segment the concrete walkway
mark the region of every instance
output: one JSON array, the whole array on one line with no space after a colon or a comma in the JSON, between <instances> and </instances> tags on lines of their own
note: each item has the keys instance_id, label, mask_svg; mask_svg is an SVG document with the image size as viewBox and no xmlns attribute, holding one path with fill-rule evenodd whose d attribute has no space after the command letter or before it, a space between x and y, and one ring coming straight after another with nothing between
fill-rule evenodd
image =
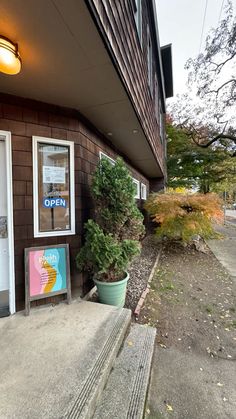
<instances>
[{"instance_id":1,"label":"concrete walkway","mask_svg":"<svg viewBox=\"0 0 236 419\"><path fill-rule=\"evenodd\" d=\"M229 224L235 225L236 227L236 210L226 210L226 222Z\"/></svg>"},{"instance_id":2,"label":"concrete walkway","mask_svg":"<svg viewBox=\"0 0 236 419\"><path fill-rule=\"evenodd\" d=\"M145 419L236 419L236 413L236 319L235 315L236 299L236 281L225 272L213 255L191 253L186 250L182 252L163 252L158 271L154 281L152 290L148 297L147 309L145 314L150 322L158 318L157 329L157 342L155 350ZM221 240L213 240L208 243L216 256L229 271L235 274L236 248L236 227L219 227L220 232L225 234L225 238ZM163 288L168 282L172 285L173 289ZM164 284L162 289L160 282Z\"/></svg>"},{"instance_id":3,"label":"concrete walkway","mask_svg":"<svg viewBox=\"0 0 236 419\"><path fill-rule=\"evenodd\" d=\"M226 216L234 218L236 218L236 210L226 210Z\"/></svg>"},{"instance_id":4,"label":"concrete walkway","mask_svg":"<svg viewBox=\"0 0 236 419\"><path fill-rule=\"evenodd\" d=\"M227 224L224 226L217 226L216 228L218 232L222 234L224 238L220 240L210 240L207 242L210 248L216 257L221 263L228 271L232 277L236 280L236 227Z\"/></svg>"},{"instance_id":5,"label":"concrete walkway","mask_svg":"<svg viewBox=\"0 0 236 419\"><path fill-rule=\"evenodd\" d=\"M88 411L98 396L98 386L102 392L108 375L130 322L130 311L125 309L119 309L115 307L81 301L75 301L71 305L63 304L53 307L48 307L33 309L27 318L22 312L11 317L0 319L0 419L27 419L75 417L83 418L90 417Z\"/></svg>"}]
</instances>

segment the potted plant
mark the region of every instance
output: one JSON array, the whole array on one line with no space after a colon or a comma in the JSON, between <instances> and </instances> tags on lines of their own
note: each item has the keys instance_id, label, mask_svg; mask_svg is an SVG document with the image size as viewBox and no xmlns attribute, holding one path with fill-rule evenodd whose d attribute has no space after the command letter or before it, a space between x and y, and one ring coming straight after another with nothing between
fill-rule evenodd
<instances>
[{"instance_id":1,"label":"potted plant","mask_svg":"<svg viewBox=\"0 0 236 419\"><path fill-rule=\"evenodd\" d=\"M87 270L92 276L98 290L99 301L103 303L123 307L125 302L126 287L129 276L127 271L129 264L135 255L139 254L140 250L140 239L144 234L143 216L136 206L135 197L135 188L131 177L122 159L118 158L113 166L107 159L101 159L93 178L92 187L92 191L95 207L95 220L89 220L85 225L85 243L76 258L77 266L80 270Z\"/></svg>"}]
</instances>

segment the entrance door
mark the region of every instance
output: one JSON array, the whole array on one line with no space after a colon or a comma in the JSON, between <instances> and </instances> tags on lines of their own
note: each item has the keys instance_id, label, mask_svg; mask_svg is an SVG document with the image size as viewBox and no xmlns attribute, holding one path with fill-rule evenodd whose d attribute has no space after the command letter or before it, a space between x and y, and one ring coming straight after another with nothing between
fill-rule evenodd
<instances>
[{"instance_id":1,"label":"entrance door","mask_svg":"<svg viewBox=\"0 0 236 419\"><path fill-rule=\"evenodd\" d=\"M13 240L12 233L12 220L9 218L11 202L9 202L9 198L11 198L11 158L10 147L11 149L10 138L10 134L5 136L0 134L0 318L8 315L13 311L11 305L11 293L12 277L14 262L11 258L13 258L12 252L10 251Z\"/></svg>"}]
</instances>

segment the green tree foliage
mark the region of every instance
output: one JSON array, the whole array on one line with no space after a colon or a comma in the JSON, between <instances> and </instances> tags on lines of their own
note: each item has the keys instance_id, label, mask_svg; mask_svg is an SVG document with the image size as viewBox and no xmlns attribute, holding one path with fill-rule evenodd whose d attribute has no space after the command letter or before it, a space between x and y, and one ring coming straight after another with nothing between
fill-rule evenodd
<instances>
[{"instance_id":1,"label":"green tree foliage","mask_svg":"<svg viewBox=\"0 0 236 419\"><path fill-rule=\"evenodd\" d=\"M139 240L144 234L143 217L136 205L135 198L135 188L131 177L122 159L117 159L114 166L107 159L101 159L93 178L92 190L95 206L95 221L89 219L85 226L85 243L76 258L77 266L80 270L86 270L92 275L101 281L108 282L117 281L124 278L124 273L133 257L140 252L140 245Z\"/></svg>"},{"instance_id":2,"label":"green tree foliage","mask_svg":"<svg viewBox=\"0 0 236 419\"><path fill-rule=\"evenodd\" d=\"M188 133L184 129L174 125L169 121L166 126L167 132L167 148L168 186L174 188L178 187L195 188L204 193L212 191L217 191L221 184L227 182L228 186L236 184L236 167L235 160L231 158L230 153L220 144L212 146L208 148L200 148Z\"/></svg>"}]
</instances>

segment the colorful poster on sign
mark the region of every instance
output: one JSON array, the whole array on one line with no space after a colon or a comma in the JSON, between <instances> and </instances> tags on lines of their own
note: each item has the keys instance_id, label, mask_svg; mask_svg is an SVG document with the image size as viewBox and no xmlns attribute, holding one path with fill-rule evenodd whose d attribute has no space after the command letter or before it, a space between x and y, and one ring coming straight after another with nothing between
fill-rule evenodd
<instances>
[{"instance_id":1,"label":"colorful poster on sign","mask_svg":"<svg viewBox=\"0 0 236 419\"><path fill-rule=\"evenodd\" d=\"M40 250L30 250L28 255L29 271L29 293L30 297L38 295L46 294L60 291L66 289L67 285L66 278L67 278L66 265L66 248L56 248L48 248Z\"/></svg>"}]
</instances>

